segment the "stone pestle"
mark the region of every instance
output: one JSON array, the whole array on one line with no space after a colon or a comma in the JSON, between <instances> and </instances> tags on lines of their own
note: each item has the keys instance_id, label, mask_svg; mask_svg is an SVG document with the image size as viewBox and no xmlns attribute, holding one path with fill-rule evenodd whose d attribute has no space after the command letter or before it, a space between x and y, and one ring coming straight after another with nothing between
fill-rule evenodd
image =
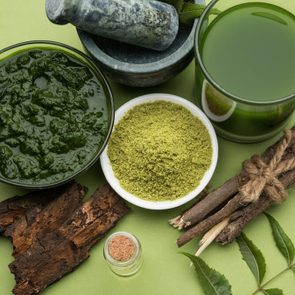
<instances>
[{"instance_id":1,"label":"stone pestle","mask_svg":"<svg viewBox=\"0 0 295 295\"><path fill-rule=\"evenodd\" d=\"M179 26L178 14L175 8L168 4L153 0L46 0L46 14L50 21L57 24L62 24L71 23L80 29L93 34L127 43L155 50L162 51L168 48L173 42L176 37Z\"/></svg>"}]
</instances>

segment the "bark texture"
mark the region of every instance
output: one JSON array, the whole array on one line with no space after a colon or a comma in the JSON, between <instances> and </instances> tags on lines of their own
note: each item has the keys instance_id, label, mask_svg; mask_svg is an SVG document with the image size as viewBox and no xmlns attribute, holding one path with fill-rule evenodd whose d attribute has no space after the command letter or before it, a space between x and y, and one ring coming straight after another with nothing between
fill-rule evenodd
<instances>
[{"instance_id":1,"label":"bark texture","mask_svg":"<svg viewBox=\"0 0 295 295\"><path fill-rule=\"evenodd\" d=\"M51 284L60 279L65 275L73 270L89 257L91 249L129 210L121 198L108 185L98 188L90 198L84 202L82 200L86 192L86 188L73 182L65 186L45 192L39 191L20 197L13 198L0 203L0 208L4 208L0 215L0 220L4 220L2 228L5 236L10 237L14 246L14 255L15 259L9 266L11 271L15 276L16 284L12 292L17 295L28 295L37 294ZM1 219L2 212L10 218Z\"/></svg>"}]
</instances>

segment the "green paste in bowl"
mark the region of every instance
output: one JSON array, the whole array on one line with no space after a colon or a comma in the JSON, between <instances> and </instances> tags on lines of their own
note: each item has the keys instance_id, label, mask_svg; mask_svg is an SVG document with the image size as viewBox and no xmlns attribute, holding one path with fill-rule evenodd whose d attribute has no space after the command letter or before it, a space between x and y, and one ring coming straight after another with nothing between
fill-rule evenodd
<instances>
[{"instance_id":1,"label":"green paste in bowl","mask_svg":"<svg viewBox=\"0 0 295 295\"><path fill-rule=\"evenodd\" d=\"M77 57L63 50L42 47L16 51L0 60L0 179L8 183L32 188L56 185L69 179L85 168L97 155L106 139L110 127L109 112L110 112L104 88L97 74L85 63Z\"/></svg>"},{"instance_id":2,"label":"green paste in bowl","mask_svg":"<svg viewBox=\"0 0 295 295\"><path fill-rule=\"evenodd\" d=\"M155 101L157 102L146 103L138 105L129 110L121 120L117 123L109 141L107 153L111 163L114 173L120 184L125 190L134 195L145 200L154 201L174 200L183 197L195 189L199 184L211 164L213 151L210 136L206 128L200 120L192 114L189 110L182 106L177 104L165 101Z\"/></svg>"}]
</instances>

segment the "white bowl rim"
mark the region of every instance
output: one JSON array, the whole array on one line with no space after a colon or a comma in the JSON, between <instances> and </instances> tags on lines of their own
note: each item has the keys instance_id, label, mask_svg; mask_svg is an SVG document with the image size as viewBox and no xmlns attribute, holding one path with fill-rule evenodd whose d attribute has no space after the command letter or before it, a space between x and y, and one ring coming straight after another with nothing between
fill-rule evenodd
<instances>
[{"instance_id":1,"label":"white bowl rim","mask_svg":"<svg viewBox=\"0 0 295 295\"><path fill-rule=\"evenodd\" d=\"M204 113L194 104L186 99L175 95L163 93L153 93L151 94L143 95L135 98L122 105L115 113L114 129L116 128L116 124L120 121L129 110L138 105L151 102L160 101L166 101L180 105L186 108L204 124L210 136L212 147L212 159L210 167L205 173L199 185L192 191L188 194L175 200L161 201L150 201L142 199L128 192L120 185L119 181L115 176L107 153L108 145L106 147L100 157L101 166L106 179L112 188L124 199L130 203L142 208L156 210L164 210L178 207L190 201L200 194L203 189L207 186L213 175L216 168L218 157L218 143L215 131L211 123Z\"/></svg>"}]
</instances>

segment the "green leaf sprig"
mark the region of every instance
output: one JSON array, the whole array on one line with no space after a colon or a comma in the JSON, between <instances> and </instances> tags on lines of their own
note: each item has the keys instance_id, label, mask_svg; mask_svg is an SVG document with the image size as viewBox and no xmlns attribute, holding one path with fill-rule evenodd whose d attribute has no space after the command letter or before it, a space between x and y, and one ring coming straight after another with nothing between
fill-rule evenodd
<instances>
[{"instance_id":1,"label":"green leaf sprig","mask_svg":"<svg viewBox=\"0 0 295 295\"><path fill-rule=\"evenodd\" d=\"M196 256L186 253L182 253L185 255L190 258L193 264L198 275L199 280L202 288L204 292L204 294L209 295L232 295L231 288L231 287L228 281L225 277L225 276L221 274L215 270L211 268L200 258Z\"/></svg>"},{"instance_id":2,"label":"green leaf sprig","mask_svg":"<svg viewBox=\"0 0 295 295\"><path fill-rule=\"evenodd\" d=\"M260 285L264 277L266 270L266 265L265 260L262 253L247 236L243 233L242 233L240 237L237 240L238 246L239 244L240 251L244 260L247 264L256 279L257 283Z\"/></svg>"},{"instance_id":3,"label":"green leaf sprig","mask_svg":"<svg viewBox=\"0 0 295 295\"><path fill-rule=\"evenodd\" d=\"M188 25L192 24L196 18L199 18L207 6L203 4L193 3L188 0L162 0L162 1L175 7L179 15L180 24L181 23ZM220 11L216 9L212 9L210 14L218 14L221 12Z\"/></svg>"},{"instance_id":4,"label":"green leaf sprig","mask_svg":"<svg viewBox=\"0 0 295 295\"><path fill-rule=\"evenodd\" d=\"M161 1L171 5L175 7L178 13L181 11L184 4L185 0L163 0Z\"/></svg>"},{"instance_id":5,"label":"green leaf sprig","mask_svg":"<svg viewBox=\"0 0 295 295\"><path fill-rule=\"evenodd\" d=\"M282 228L276 219L269 214L265 214L270 224L272 230L272 234L276 245L279 251L285 259L287 263L287 267L265 282L263 281L266 271L266 264L265 259L262 253L254 243L243 233L241 235L237 240L238 245L243 259L256 279L257 285L257 289L251 294L253 295L260 293L267 295L284 295L283 290L276 288L266 289L267 286L288 271L293 271L295 274L295 265L294 261L295 255L295 251L294 244ZM185 255L191 260L195 267L201 287L206 295L232 295L231 288L228 280L219 272L211 268L200 258L186 253L182 253Z\"/></svg>"},{"instance_id":6,"label":"green leaf sprig","mask_svg":"<svg viewBox=\"0 0 295 295\"><path fill-rule=\"evenodd\" d=\"M293 264L295 251L294 246L290 238L288 237L279 224L271 215L267 214L265 214L269 221L272 229L273 236L275 240L277 248L278 248L282 255L286 258L289 267L292 263Z\"/></svg>"}]
</instances>

